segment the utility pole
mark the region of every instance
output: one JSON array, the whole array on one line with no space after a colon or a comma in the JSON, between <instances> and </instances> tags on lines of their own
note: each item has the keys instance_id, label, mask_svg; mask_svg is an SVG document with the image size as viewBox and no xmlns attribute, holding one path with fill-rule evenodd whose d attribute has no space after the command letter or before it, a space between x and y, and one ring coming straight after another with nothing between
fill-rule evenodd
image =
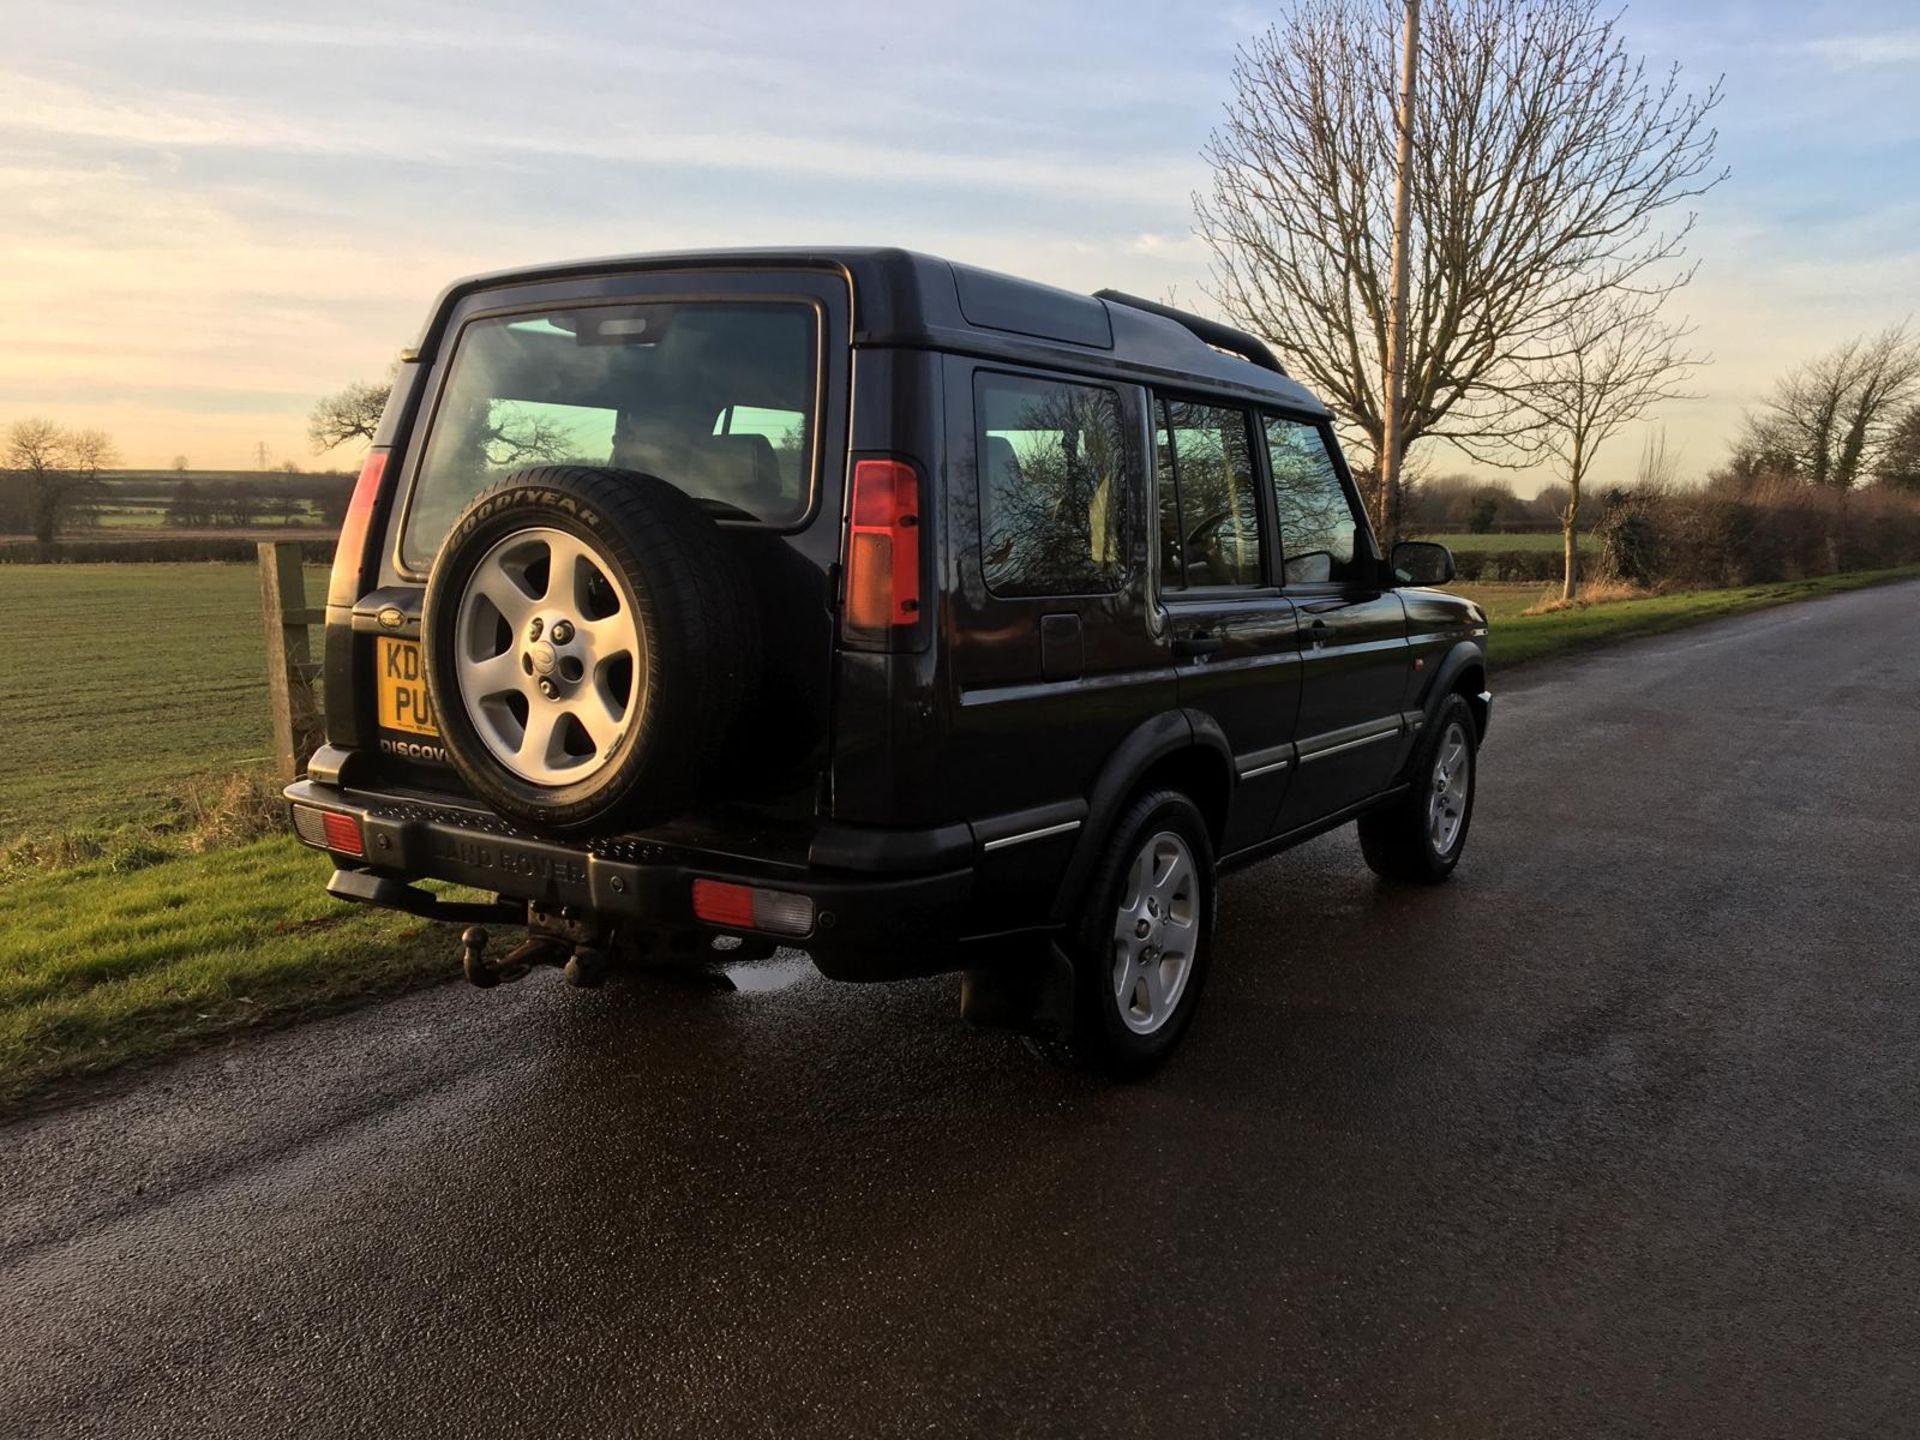
<instances>
[{"instance_id":1,"label":"utility pole","mask_svg":"<svg viewBox=\"0 0 1920 1440\"><path fill-rule=\"evenodd\" d=\"M1419 0L1405 0L1400 80L1396 117L1397 145L1389 302L1386 332L1387 347L1381 442L1377 459L1379 475L1377 516L1387 546L1398 541L1402 508L1401 476L1406 372L1406 322L1411 194L1409 181L1418 58Z\"/></svg>"}]
</instances>

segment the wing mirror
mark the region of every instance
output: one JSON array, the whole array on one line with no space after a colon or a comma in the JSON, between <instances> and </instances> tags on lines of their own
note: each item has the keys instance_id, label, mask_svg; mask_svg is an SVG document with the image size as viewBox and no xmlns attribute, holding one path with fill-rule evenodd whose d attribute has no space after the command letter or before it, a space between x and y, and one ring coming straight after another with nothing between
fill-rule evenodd
<instances>
[{"instance_id":1,"label":"wing mirror","mask_svg":"<svg viewBox=\"0 0 1920 1440\"><path fill-rule=\"evenodd\" d=\"M1443 544L1421 541L1401 541L1393 547L1390 561L1396 581L1400 584L1426 586L1446 584L1456 576L1456 564L1451 550Z\"/></svg>"}]
</instances>

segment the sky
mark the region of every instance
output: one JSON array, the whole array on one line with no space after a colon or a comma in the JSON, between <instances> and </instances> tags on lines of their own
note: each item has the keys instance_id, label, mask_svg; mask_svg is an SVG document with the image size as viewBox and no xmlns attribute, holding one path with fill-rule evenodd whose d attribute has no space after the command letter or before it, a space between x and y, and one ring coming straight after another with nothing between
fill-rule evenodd
<instances>
[{"instance_id":1,"label":"sky","mask_svg":"<svg viewBox=\"0 0 1920 1440\"><path fill-rule=\"evenodd\" d=\"M353 378L378 378L448 280L476 271L581 256L715 245L897 243L1089 292L1108 285L1208 308L1206 248L1192 236L1191 194L1208 179L1200 151L1228 93L1234 49L1281 12L1278 6L1126 0L973 4L536 3L532 0L277 5L261 0L0 0L0 426L26 414L110 431L130 465L247 466L263 442L273 463L352 465L357 456L315 459L304 428L315 398ZM1719 153L1733 177L1700 203L1696 282L1675 302L1714 361L1693 382L1700 399L1667 404L1652 417L1685 475L1719 465L1740 416L1788 366L1848 337L1920 313L1920 14L1910 0L1724 4L1645 1L1625 12L1630 46L1700 86L1725 74ZM1648 427L1615 437L1596 467L1601 483L1631 475ZM1437 448L1424 458L1432 473L1476 468ZM1552 477L1535 470L1518 476L1523 493Z\"/></svg>"}]
</instances>

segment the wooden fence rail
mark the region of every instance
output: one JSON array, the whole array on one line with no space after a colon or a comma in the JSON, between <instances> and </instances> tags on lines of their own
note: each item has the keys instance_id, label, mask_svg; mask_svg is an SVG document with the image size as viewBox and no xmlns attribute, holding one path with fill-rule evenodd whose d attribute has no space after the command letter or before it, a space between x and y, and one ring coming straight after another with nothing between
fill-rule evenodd
<instances>
[{"instance_id":1,"label":"wooden fence rail","mask_svg":"<svg viewBox=\"0 0 1920 1440\"><path fill-rule=\"evenodd\" d=\"M277 769L282 779L291 780L301 774L320 737L321 725L314 684L321 667L311 659L308 628L325 624L325 609L308 607L301 545L296 542L274 541L257 544L268 681L272 711L273 747Z\"/></svg>"}]
</instances>

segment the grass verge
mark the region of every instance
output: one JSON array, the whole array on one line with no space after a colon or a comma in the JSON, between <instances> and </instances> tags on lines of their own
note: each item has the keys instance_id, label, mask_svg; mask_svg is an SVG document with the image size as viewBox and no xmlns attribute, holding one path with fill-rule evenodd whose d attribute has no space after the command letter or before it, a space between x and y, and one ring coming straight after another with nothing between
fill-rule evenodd
<instances>
[{"instance_id":1,"label":"grass verge","mask_svg":"<svg viewBox=\"0 0 1920 1440\"><path fill-rule=\"evenodd\" d=\"M1481 602L1490 616L1489 658L1494 667L1503 668L1793 602L1908 579L1920 579L1920 564L1895 568L1717 590L1686 591L1529 614L1522 613L1541 599L1542 588L1531 585L1460 586L1459 591Z\"/></svg>"},{"instance_id":2,"label":"grass verge","mask_svg":"<svg viewBox=\"0 0 1920 1440\"><path fill-rule=\"evenodd\" d=\"M105 857L16 879L0 888L0 1105L10 1105L60 1079L199 1046L235 1032L334 1009L452 975L458 951L455 930L388 911L346 906L324 894L326 860L287 836L274 836L207 853L161 852L130 872L124 859Z\"/></svg>"}]
</instances>

